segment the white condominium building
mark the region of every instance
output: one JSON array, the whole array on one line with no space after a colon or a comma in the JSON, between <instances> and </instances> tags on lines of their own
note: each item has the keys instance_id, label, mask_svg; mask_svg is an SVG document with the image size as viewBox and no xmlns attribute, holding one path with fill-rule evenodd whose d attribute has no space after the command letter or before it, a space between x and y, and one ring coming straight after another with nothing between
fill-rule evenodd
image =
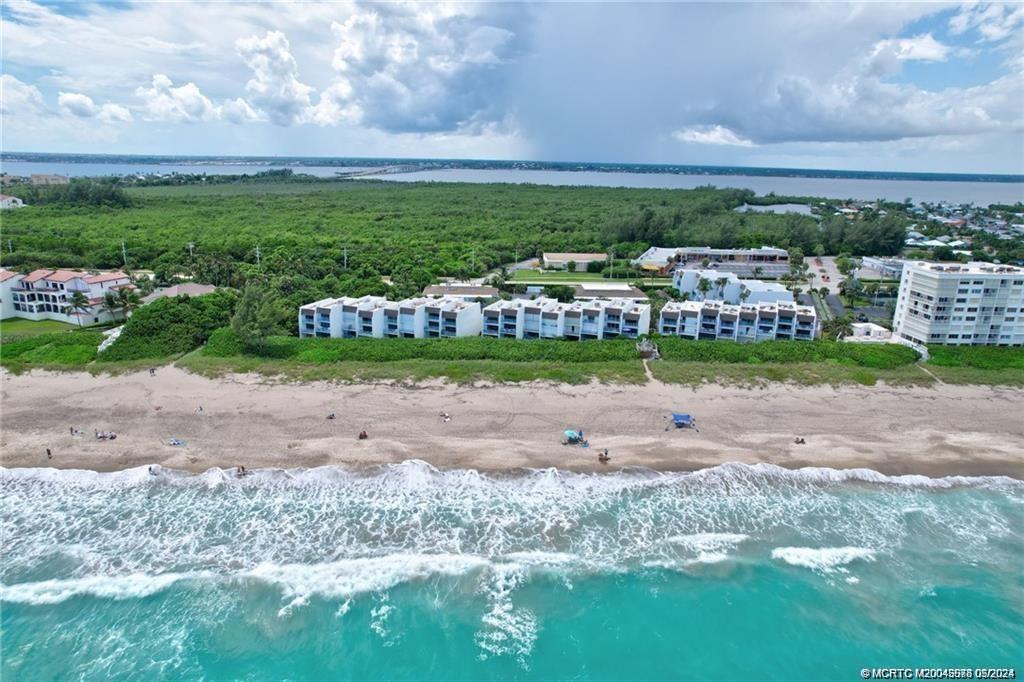
<instances>
[{"instance_id":1,"label":"white condominium building","mask_svg":"<svg viewBox=\"0 0 1024 682\"><path fill-rule=\"evenodd\" d=\"M482 321L480 303L473 301L467 301L456 295L438 298L422 297L412 298L397 302L389 302L384 307L384 336L410 338L434 338L476 336L480 334Z\"/></svg>"},{"instance_id":2,"label":"white condominium building","mask_svg":"<svg viewBox=\"0 0 1024 682\"><path fill-rule=\"evenodd\" d=\"M667 302L661 312L657 330L663 335L674 335L689 339L711 340L724 339L738 341L757 341L783 339L810 340L818 336L817 316L814 307L798 305L790 302L745 304L736 305L717 301Z\"/></svg>"},{"instance_id":3,"label":"white condominium building","mask_svg":"<svg viewBox=\"0 0 1024 682\"><path fill-rule=\"evenodd\" d=\"M299 326L300 336L309 336L343 338L353 338L358 336L383 337L384 321L383 308L387 302L386 298L377 296L364 296L359 298L344 297L324 299L301 307L299 313Z\"/></svg>"},{"instance_id":4,"label":"white condominium building","mask_svg":"<svg viewBox=\"0 0 1024 682\"><path fill-rule=\"evenodd\" d=\"M121 312L108 310L104 305L105 295L109 292L117 292L123 289L134 289L129 276L122 272L90 273L80 271L38 269L26 275L6 270L0 270L0 303L3 317L16 317L34 320L55 320L83 326L111 320ZM86 300L82 307L73 310L69 307L72 297L76 292L82 294Z\"/></svg>"},{"instance_id":5,"label":"white condominium building","mask_svg":"<svg viewBox=\"0 0 1024 682\"><path fill-rule=\"evenodd\" d=\"M482 311L482 334L486 336L523 339L525 331L525 307L530 304L537 304L543 301L553 301L553 299L537 299L532 301L528 299L513 299L511 300L499 300L485 307Z\"/></svg>"},{"instance_id":6,"label":"white condominium building","mask_svg":"<svg viewBox=\"0 0 1024 682\"><path fill-rule=\"evenodd\" d=\"M793 301L793 293L780 284L753 279L740 279L735 273L706 269L692 269L678 268L673 273L673 286L682 294L686 294L689 300L699 301L705 299L718 300L734 304L743 302L752 303L764 302ZM701 280L707 281L708 289L706 293L701 291Z\"/></svg>"},{"instance_id":7,"label":"white condominium building","mask_svg":"<svg viewBox=\"0 0 1024 682\"><path fill-rule=\"evenodd\" d=\"M920 344L979 345L1024 346L1024 268L976 262L964 264L945 264L925 262L907 263L904 268L894 315L893 331L895 336Z\"/></svg>"},{"instance_id":8,"label":"white condominium building","mask_svg":"<svg viewBox=\"0 0 1024 682\"><path fill-rule=\"evenodd\" d=\"M627 299L600 299L562 303L550 298L518 299L497 302L486 307L483 312L483 335L488 336L514 338L562 338L578 340L595 339L609 339L619 337L635 338L649 333L650 321L650 305Z\"/></svg>"},{"instance_id":9,"label":"white condominium building","mask_svg":"<svg viewBox=\"0 0 1024 682\"><path fill-rule=\"evenodd\" d=\"M393 302L379 296L366 296L359 298L346 297L325 299L300 307L298 320L300 337L344 338L367 337L376 338L393 337L416 338L475 336L480 334L481 316L479 303L465 301L458 297L446 297L438 298L422 297Z\"/></svg>"}]
</instances>

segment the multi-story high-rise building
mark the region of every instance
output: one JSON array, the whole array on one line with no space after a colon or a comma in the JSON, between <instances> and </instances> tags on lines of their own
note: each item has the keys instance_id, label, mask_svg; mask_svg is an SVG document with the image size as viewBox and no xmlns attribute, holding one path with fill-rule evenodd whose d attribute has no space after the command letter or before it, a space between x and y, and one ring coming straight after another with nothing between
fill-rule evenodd
<instances>
[{"instance_id":1,"label":"multi-story high-rise building","mask_svg":"<svg viewBox=\"0 0 1024 682\"><path fill-rule=\"evenodd\" d=\"M894 317L893 330L896 337L921 344L1024 346L1024 268L978 262L959 264L915 262L904 266Z\"/></svg>"},{"instance_id":2,"label":"multi-story high-rise building","mask_svg":"<svg viewBox=\"0 0 1024 682\"><path fill-rule=\"evenodd\" d=\"M658 332L663 335L672 335L690 339L711 340L757 341L790 339L795 340L811 340L818 336L817 314L814 308L789 302L746 304L734 305L720 301L702 301L666 302L659 317Z\"/></svg>"}]
</instances>

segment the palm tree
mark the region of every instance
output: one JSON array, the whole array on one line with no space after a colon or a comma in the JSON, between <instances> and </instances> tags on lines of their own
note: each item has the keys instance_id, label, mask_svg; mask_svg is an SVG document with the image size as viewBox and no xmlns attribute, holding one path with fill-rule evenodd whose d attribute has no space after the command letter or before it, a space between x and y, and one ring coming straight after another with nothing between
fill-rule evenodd
<instances>
[{"instance_id":1,"label":"palm tree","mask_svg":"<svg viewBox=\"0 0 1024 682\"><path fill-rule=\"evenodd\" d=\"M116 313L120 308L120 302L114 291L107 291L104 296L102 306L105 311L113 318L116 317Z\"/></svg>"},{"instance_id":2,"label":"palm tree","mask_svg":"<svg viewBox=\"0 0 1024 682\"><path fill-rule=\"evenodd\" d=\"M118 289L117 298L120 306L123 311L125 319L130 315L131 311L138 307L141 303L141 299L139 295L134 289L126 288Z\"/></svg>"},{"instance_id":3,"label":"palm tree","mask_svg":"<svg viewBox=\"0 0 1024 682\"><path fill-rule=\"evenodd\" d=\"M723 299L724 293L724 289L725 285L729 283L729 278L722 276L716 279L716 283L718 290L718 297Z\"/></svg>"},{"instance_id":4,"label":"palm tree","mask_svg":"<svg viewBox=\"0 0 1024 682\"><path fill-rule=\"evenodd\" d=\"M81 313L89 311L92 307L84 294L80 291L75 291L70 295L63 313L70 315L77 314L78 321L80 328L82 325Z\"/></svg>"},{"instance_id":5,"label":"palm tree","mask_svg":"<svg viewBox=\"0 0 1024 682\"><path fill-rule=\"evenodd\" d=\"M823 336L827 338L834 338L837 340L843 337L851 335L853 332L851 316L845 315L824 322L822 330Z\"/></svg>"},{"instance_id":6,"label":"palm tree","mask_svg":"<svg viewBox=\"0 0 1024 682\"><path fill-rule=\"evenodd\" d=\"M759 266L755 266L753 270L754 277L757 278L763 273L763 267Z\"/></svg>"},{"instance_id":7,"label":"palm tree","mask_svg":"<svg viewBox=\"0 0 1024 682\"><path fill-rule=\"evenodd\" d=\"M739 297L742 304L747 301L751 294L751 292L748 288L744 287L741 290Z\"/></svg>"},{"instance_id":8,"label":"palm tree","mask_svg":"<svg viewBox=\"0 0 1024 682\"><path fill-rule=\"evenodd\" d=\"M697 287L700 292L702 296L702 299L706 299L706 295L710 290L712 286L711 280L704 277L700 277L698 283Z\"/></svg>"},{"instance_id":9,"label":"palm tree","mask_svg":"<svg viewBox=\"0 0 1024 682\"><path fill-rule=\"evenodd\" d=\"M873 304L877 306L877 296L879 292L880 286L877 282L870 282L864 285L864 290L868 295L872 296Z\"/></svg>"}]
</instances>

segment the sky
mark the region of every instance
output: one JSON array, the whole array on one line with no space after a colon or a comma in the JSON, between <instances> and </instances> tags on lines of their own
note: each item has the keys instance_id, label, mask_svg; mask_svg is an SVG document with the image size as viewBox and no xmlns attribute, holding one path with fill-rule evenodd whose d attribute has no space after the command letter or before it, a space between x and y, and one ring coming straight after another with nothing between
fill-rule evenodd
<instances>
[{"instance_id":1,"label":"sky","mask_svg":"<svg viewBox=\"0 0 1024 682\"><path fill-rule=\"evenodd\" d=\"M2 73L0 77L0 149L10 151L135 154L337 156L509 159L1024 174L1024 3L577 3L163 2L93 2L6 0L0 5Z\"/></svg>"}]
</instances>

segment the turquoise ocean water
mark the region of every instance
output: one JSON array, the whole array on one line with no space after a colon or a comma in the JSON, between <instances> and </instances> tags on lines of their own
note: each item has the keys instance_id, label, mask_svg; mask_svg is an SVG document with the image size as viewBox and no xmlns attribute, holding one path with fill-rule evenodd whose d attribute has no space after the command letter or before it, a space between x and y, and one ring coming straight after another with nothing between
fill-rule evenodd
<instances>
[{"instance_id":1,"label":"turquoise ocean water","mask_svg":"<svg viewBox=\"0 0 1024 682\"><path fill-rule=\"evenodd\" d=\"M858 679L863 667L1014 667L1024 673L1024 482L1003 478L888 478L872 472L728 465L686 475L632 471L592 475L543 470L497 476L462 470L438 471L419 461L370 469L264 470L242 479L216 469L199 476L145 468L112 474L31 469L1 469L3 554L0 581L3 680L105 679Z\"/></svg>"}]
</instances>

